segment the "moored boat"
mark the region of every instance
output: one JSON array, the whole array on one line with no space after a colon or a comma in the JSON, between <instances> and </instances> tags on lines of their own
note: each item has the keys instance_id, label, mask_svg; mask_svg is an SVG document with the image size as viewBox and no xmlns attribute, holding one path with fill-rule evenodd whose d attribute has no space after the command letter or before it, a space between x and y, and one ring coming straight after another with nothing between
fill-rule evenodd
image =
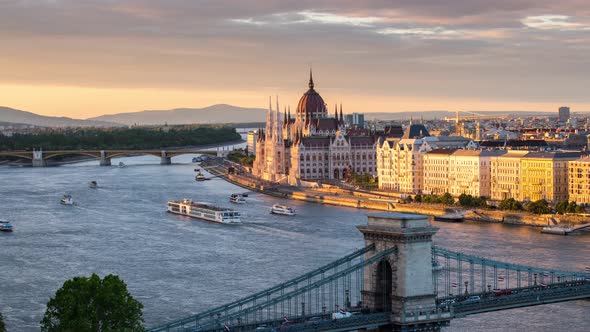
<instances>
[{"instance_id":1,"label":"moored boat","mask_svg":"<svg viewBox=\"0 0 590 332\"><path fill-rule=\"evenodd\" d=\"M232 194L230 197L230 202L240 204L244 204L247 202L241 194Z\"/></svg>"},{"instance_id":2,"label":"moored boat","mask_svg":"<svg viewBox=\"0 0 590 332\"><path fill-rule=\"evenodd\" d=\"M434 220L436 221L445 222L463 222L464 220L464 215L460 213L449 213L442 215L434 216Z\"/></svg>"},{"instance_id":3,"label":"moored boat","mask_svg":"<svg viewBox=\"0 0 590 332\"><path fill-rule=\"evenodd\" d=\"M73 205L74 203L72 196L67 194L64 194L60 201L61 204L64 205Z\"/></svg>"},{"instance_id":4,"label":"moored boat","mask_svg":"<svg viewBox=\"0 0 590 332\"><path fill-rule=\"evenodd\" d=\"M0 231L5 232L11 232L13 231L13 227L11 223L9 221L5 220L0 220Z\"/></svg>"},{"instance_id":5,"label":"moored boat","mask_svg":"<svg viewBox=\"0 0 590 332\"><path fill-rule=\"evenodd\" d=\"M167 211L173 213L201 219L220 223L233 224L241 222L240 217L240 213L231 209L216 206L210 203L198 202L194 202L190 199L184 199L181 201L170 201L167 203L168 207Z\"/></svg>"},{"instance_id":6,"label":"moored boat","mask_svg":"<svg viewBox=\"0 0 590 332\"><path fill-rule=\"evenodd\" d=\"M274 204L272 207L270 212L273 214L283 215L292 216L296 214L294 209L288 206L281 205L277 204Z\"/></svg>"}]
</instances>

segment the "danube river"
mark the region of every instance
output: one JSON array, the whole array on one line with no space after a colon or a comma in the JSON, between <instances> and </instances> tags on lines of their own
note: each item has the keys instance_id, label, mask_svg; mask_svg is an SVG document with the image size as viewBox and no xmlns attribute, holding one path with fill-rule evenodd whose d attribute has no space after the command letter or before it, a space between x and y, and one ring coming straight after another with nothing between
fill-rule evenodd
<instances>
[{"instance_id":1,"label":"danube river","mask_svg":"<svg viewBox=\"0 0 590 332\"><path fill-rule=\"evenodd\" d=\"M65 281L75 276L116 274L125 280L132 295L144 304L144 318L148 326L196 313L263 289L324 264L363 246L362 236L354 226L365 223L368 211L285 201L252 192L246 205L236 207L242 214L243 224L235 226L211 223L165 213L167 201L185 198L228 205L229 194L244 190L217 178L203 182L194 182L194 164L190 163L192 156L173 157L173 166L159 166L159 158L144 156L114 159L113 164L123 161L128 167L98 167L96 160L59 167L43 168L0 167L0 217L13 221L15 232L0 234L0 310L4 315L10 331L37 331L48 300ZM566 237L543 235L533 228L479 223L437 224L440 230L434 239L437 244L451 249L496 259L546 267L579 270L590 264L590 235ZM447 331L503 331L510 330L533 331L586 331L590 325L590 301L577 301L478 315L452 321ZM292 204L300 213L295 218L269 215L270 205L278 202ZM65 192L72 195L78 205L64 207L57 202ZM99 189L90 189L87 183L92 180L98 181Z\"/></svg>"}]
</instances>

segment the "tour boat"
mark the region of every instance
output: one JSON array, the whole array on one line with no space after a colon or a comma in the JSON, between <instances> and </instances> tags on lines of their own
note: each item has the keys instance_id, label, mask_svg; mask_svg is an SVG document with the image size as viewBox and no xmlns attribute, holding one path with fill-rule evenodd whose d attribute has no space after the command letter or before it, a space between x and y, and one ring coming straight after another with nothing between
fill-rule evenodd
<instances>
[{"instance_id":1,"label":"tour boat","mask_svg":"<svg viewBox=\"0 0 590 332\"><path fill-rule=\"evenodd\" d=\"M241 194L232 194L230 197L230 202L240 204L244 204L247 202Z\"/></svg>"},{"instance_id":2,"label":"tour boat","mask_svg":"<svg viewBox=\"0 0 590 332\"><path fill-rule=\"evenodd\" d=\"M274 204L272 207L270 212L273 214L277 214L282 215L292 216L296 214L293 208L289 207L290 206L285 206L277 204Z\"/></svg>"},{"instance_id":3,"label":"tour boat","mask_svg":"<svg viewBox=\"0 0 590 332\"><path fill-rule=\"evenodd\" d=\"M13 227L11 223L6 220L0 220L0 231L5 232L11 232L13 231Z\"/></svg>"},{"instance_id":4,"label":"tour boat","mask_svg":"<svg viewBox=\"0 0 590 332\"><path fill-rule=\"evenodd\" d=\"M90 182L89 183L89 187L93 189L94 189L98 187L97 181L92 181Z\"/></svg>"},{"instance_id":5,"label":"tour boat","mask_svg":"<svg viewBox=\"0 0 590 332\"><path fill-rule=\"evenodd\" d=\"M202 162L202 157L194 157L193 159L192 157L192 162L195 163Z\"/></svg>"},{"instance_id":6,"label":"tour boat","mask_svg":"<svg viewBox=\"0 0 590 332\"><path fill-rule=\"evenodd\" d=\"M61 198L60 203L63 205L73 205L74 203L73 199L71 195L66 194Z\"/></svg>"},{"instance_id":7,"label":"tour boat","mask_svg":"<svg viewBox=\"0 0 590 332\"><path fill-rule=\"evenodd\" d=\"M196 181L204 181L208 179L199 171L201 170L199 170L196 175L195 178Z\"/></svg>"},{"instance_id":8,"label":"tour boat","mask_svg":"<svg viewBox=\"0 0 590 332\"><path fill-rule=\"evenodd\" d=\"M194 202L190 199L184 199L181 201L169 201L167 211L173 213L220 223L232 224L240 223L240 212L206 203L200 202Z\"/></svg>"}]
</instances>

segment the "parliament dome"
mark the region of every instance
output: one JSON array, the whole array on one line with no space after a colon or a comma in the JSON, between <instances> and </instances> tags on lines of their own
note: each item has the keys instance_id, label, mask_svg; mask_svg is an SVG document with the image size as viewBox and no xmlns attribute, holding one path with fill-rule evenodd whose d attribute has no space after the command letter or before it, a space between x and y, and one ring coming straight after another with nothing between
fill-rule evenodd
<instances>
[{"instance_id":1,"label":"parliament dome","mask_svg":"<svg viewBox=\"0 0 590 332\"><path fill-rule=\"evenodd\" d=\"M297 108L296 112L298 116L304 116L307 112L314 118L322 118L327 117L327 112L326 105L323 99L318 92L314 90L314 84L311 69L310 71L310 76L308 84L309 88L300 99Z\"/></svg>"}]
</instances>

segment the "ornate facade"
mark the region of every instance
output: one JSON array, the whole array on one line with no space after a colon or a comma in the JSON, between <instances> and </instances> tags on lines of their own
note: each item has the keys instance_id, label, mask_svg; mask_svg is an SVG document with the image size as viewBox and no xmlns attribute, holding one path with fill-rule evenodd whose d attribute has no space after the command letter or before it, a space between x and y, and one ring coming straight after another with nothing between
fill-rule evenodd
<instances>
[{"instance_id":1,"label":"ornate facade","mask_svg":"<svg viewBox=\"0 0 590 332\"><path fill-rule=\"evenodd\" d=\"M344 123L341 104L339 111L335 108L334 117L329 117L325 102L315 89L311 71L307 90L299 101L294 117L291 117L290 107L281 114L277 98L275 110L270 102L265 129L260 130L256 147L256 158L253 168L254 175L262 179L273 182L289 183L294 185L299 184L300 180L323 180L344 179L353 172L360 174L368 173L376 176L376 147L375 137L366 131L347 133Z\"/></svg>"}]
</instances>

